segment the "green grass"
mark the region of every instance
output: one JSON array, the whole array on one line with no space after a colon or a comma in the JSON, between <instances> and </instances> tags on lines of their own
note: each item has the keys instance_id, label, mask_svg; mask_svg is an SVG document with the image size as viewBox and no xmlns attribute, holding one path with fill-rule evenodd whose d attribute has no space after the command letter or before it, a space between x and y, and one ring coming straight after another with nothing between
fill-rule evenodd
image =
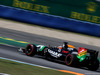
<instances>
[{"instance_id":1,"label":"green grass","mask_svg":"<svg viewBox=\"0 0 100 75\"><path fill-rule=\"evenodd\" d=\"M0 59L0 73L4 73L12 75L73 75L75 74L71 74L62 72L55 70L44 68L39 67L35 66L28 65L24 64L11 61L2 59Z\"/></svg>"}]
</instances>

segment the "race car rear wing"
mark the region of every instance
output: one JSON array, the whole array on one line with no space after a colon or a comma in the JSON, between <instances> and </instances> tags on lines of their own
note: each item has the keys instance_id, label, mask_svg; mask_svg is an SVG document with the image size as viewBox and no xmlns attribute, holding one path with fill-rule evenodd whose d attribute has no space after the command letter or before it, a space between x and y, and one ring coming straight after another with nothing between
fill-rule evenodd
<instances>
[{"instance_id":1,"label":"race car rear wing","mask_svg":"<svg viewBox=\"0 0 100 75\"><path fill-rule=\"evenodd\" d=\"M90 55L90 59L94 61L95 60L97 59L99 51L88 49L87 48L87 53L91 54Z\"/></svg>"}]
</instances>

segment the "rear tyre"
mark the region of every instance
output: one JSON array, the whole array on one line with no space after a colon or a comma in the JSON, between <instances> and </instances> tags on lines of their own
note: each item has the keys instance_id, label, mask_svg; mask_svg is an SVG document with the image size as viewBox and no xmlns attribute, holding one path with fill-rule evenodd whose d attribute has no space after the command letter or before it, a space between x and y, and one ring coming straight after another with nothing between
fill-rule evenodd
<instances>
[{"instance_id":1,"label":"rear tyre","mask_svg":"<svg viewBox=\"0 0 100 75\"><path fill-rule=\"evenodd\" d=\"M25 49L25 54L28 56L34 56L36 54L37 50L36 46L34 44L32 45L33 44L28 44Z\"/></svg>"},{"instance_id":2,"label":"rear tyre","mask_svg":"<svg viewBox=\"0 0 100 75\"><path fill-rule=\"evenodd\" d=\"M98 59L93 62L90 62L88 66L88 69L94 71L96 71L99 67L99 60Z\"/></svg>"},{"instance_id":3,"label":"rear tyre","mask_svg":"<svg viewBox=\"0 0 100 75\"><path fill-rule=\"evenodd\" d=\"M77 66L78 64L78 62L77 55L73 54L68 54L65 59L65 64L69 66Z\"/></svg>"}]
</instances>

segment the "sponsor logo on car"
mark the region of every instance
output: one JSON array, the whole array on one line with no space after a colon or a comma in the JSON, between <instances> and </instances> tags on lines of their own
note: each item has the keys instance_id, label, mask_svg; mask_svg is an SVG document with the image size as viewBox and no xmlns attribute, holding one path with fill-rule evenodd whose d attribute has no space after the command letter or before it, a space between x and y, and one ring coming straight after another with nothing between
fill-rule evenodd
<instances>
[{"instance_id":1,"label":"sponsor logo on car","mask_svg":"<svg viewBox=\"0 0 100 75\"><path fill-rule=\"evenodd\" d=\"M51 56L58 58L58 57L62 56L62 54L51 50L49 48L48 51L49 52Z\"/></svg>"},{"instance_id":2,"label":"sponsor logo on car","mask_svg":"<svg viewBox=\"0 0 100 75\"><path fill-rule=\"evenodd\" d=\"M62 53L69 53L69 51L67 51L63 50Z\"/></svg>"}]
</instances>

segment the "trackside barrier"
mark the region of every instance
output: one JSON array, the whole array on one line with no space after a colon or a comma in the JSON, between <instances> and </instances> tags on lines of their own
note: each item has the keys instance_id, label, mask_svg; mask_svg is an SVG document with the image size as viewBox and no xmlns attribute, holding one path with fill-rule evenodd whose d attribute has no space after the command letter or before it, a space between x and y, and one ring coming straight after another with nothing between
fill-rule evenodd
<instances>
[{"instance_id":1,"label":"trackside barrier","mask_svg":"<svg viewBox=\"0 0 100 75\"><path fill-rule=\"evenodd\" d=\"M36 12L48 14L53 15L59 16L67 18L76 19L82 21L90 22L100 24L100 13L99 15L100 11L99 9L100 7L100 1L94 0L0 0L0 5L8 6L11 7L15 8L22 9L30 11L34 11Z\"/></svg>"},{"instance_id":2,"label":"trackside barrier","mask_svg":"<svg viewBox=\"0 0 100 75\"><path fill-rule=\"evenodd\" d=\"M47 15L34 12L26 11L13 8L5 7L7 6L3 7L5 6L0 6L0 17L5 18L7 18L15 20L29 23L36 24L43 26L55 28L59 29L72 31L76 32L83 33L91 35L100 37L100 25L99 25L92 23L84 22L76 20L66 18L62 18L60 17Z\"/></svg>"}]
</instances>

